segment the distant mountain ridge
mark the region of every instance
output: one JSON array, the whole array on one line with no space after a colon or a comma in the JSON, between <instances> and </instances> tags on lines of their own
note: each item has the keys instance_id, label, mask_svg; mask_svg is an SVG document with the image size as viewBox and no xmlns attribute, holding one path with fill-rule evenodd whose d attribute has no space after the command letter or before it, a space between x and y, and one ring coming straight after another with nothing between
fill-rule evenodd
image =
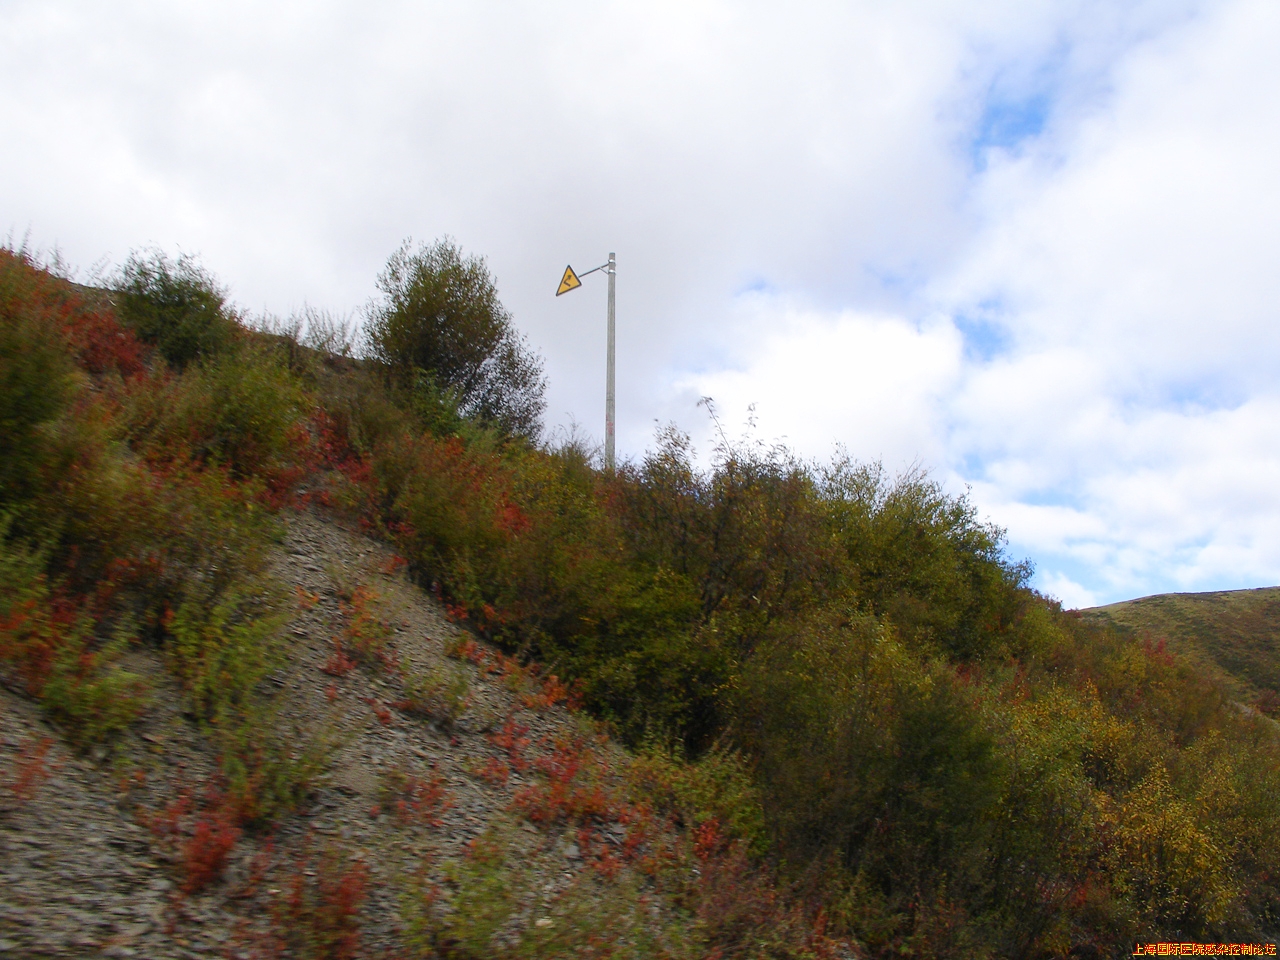
<instances>
[{"instance_id":1,"label":"distant mountain ridge","mask_svg":"<svg viewBox=\"0 0 1280 960\"><path fill-rule=\"evenodd\" d=\"M1241 590L1155 595L1078 611L1085 620L1117 627L1155 643L1164 640L1170 650L1199 663L1208 675L1225 684L1242 702L1255 704L1274 717L1280 710L1280 586Z\"/></svg>"}]
</instances>

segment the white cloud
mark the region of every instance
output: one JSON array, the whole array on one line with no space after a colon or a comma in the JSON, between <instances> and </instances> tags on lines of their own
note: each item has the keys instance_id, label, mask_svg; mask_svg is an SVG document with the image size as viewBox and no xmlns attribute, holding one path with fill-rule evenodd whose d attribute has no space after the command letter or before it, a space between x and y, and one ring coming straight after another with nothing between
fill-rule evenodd
<instances>
[{"instance_id":1,"label":"white cloud","mask_svg":"<svg viewBox=\"0 0 1280 960\"><path fill-rule=\"evenodd\" d=\"M1045 595L1060 601L1065 609L1079 609L1099 605L1095 594L1074 581L1065 574L1057 573L1041 577L1040 588Z\"/></svg>"},{"instance_id":2,"label":"white cloud","mask_svg":"<svg viewBox=\"0 0 1280 960\"><path fill-rule=\"evenodd\" d=\"M762 437L785 437L803 455L827 456L836 442L895 466L920 459L1008 527L1014 548L1040 562L1042 587L1073 603L1172 588L1192 589L1280 582L1280 468L1273 441L1280 363L1280 183L1272 172L1280 145L1280 10L1268 2L862 2L784 7L724 2L567 4L91 3L86 0L10 0L0 13L0 224L83 265L148 242L199 252L246 307L286 313L307 301L341 311L362 305L384 260L404 236L450 235L489 258L505 301L549 360L552 421L579 420L598 433L603 383L603 284L552 298L564 262L591 267L618 251L620 450L639 453L658 418L704 429L696 398L712 394L733 431L754 401Z\"/></svg>"},{"instance_id":3,"label":"white cloud","mask_svg":"<svg viewBox=\"0 0 1280 960\"><path fill-rule=\"evenodd\" d=\"M716 369L676 380L676 389L687 394L712 397L731 436L751 405L755 405L756 434L766 440L781 440L805 454L830 454L837 440L859 459L881 460L893 468L904 469L917 462L939 464L947 453L939 401L953 389L961 369L960 339L953 325L942 320L919 327L891 315L847 312L831 317L790 307L773 296L748 297L741 311L753 315L746 327L751 343L743 349L749 361L741 367Z\"/></svg>"},{"instance_id":4,"label":"white cloud","mask_svg":"<svg viewBox=\"0 0 1280 960\"><path fill-rule=\"evenodd\" d=\"M1272 52L1280 33L1280 16L1269 4L1222 4L1133 48L1115 65L1107 98L1048 131L1032 149L993 161L973 195L987 225L952 275L938 279L931 295L960 315L985 308L1008 337L1007 353L972 371L957 398L956 454L981 457L982 499L1010 529L1013 540L1047 566L1066 561L1094 593L1112 599L1131 593L1280 582L1280 551L1272 548L1280 507L1275 482L1280 465L1271 438L1280 354L1280 277L1272 265L1280 251L1280 187L1267 161L1280 149L1280 110L1271 94L1280 78Z\"/></svg>"}]
</instances>

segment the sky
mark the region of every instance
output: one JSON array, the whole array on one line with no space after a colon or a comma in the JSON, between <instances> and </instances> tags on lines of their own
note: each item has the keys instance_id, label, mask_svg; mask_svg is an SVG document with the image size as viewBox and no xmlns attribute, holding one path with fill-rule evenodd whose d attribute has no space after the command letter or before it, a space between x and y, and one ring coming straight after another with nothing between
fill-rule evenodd
<instances>
[{"instance_id":1,"label":"sky","mask_svg":"<svg viewBox=\"0 0 1280 960\"><path fill-rule=\"evenodd\" d=\"M351 2L0 0L0 236L62 260L84 277L107 273L140 247L195 254L247 313L287 318L309 306L357 321L377 294L376 277L399 244L448 237L486 261L517 324L546 361L549 430L602 438L606 300L603 274L562 298L553 295L566 262L583 271L617 253L618 456L638 460L667 422L690 433L707 464L715 430L699 400L710 396L727 433L783 441L801 457L824 461L840 450L896 471L920 467L1007 531L1009 555L1035 563L1035 586L1073 608L1162 592L1245 588L1280 583L1280 28L1280 5L1252 0L1061 0L761 2Z\"/></svg>"}]
</instances>

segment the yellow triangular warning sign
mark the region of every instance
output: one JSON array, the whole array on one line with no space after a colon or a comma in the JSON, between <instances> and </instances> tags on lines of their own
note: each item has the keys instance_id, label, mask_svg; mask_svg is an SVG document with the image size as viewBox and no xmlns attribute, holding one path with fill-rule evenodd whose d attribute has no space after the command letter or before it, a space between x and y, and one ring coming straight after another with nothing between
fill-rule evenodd
<instances>
[{"instance_id":1,"label":"yellow triangular warning sign","mask_svg":"<svg viewBox=\"0 0 1280 960\"><path fill-rule=\"evenodd\" d=\"M563 294L582 285L581 282L570 266L567 266L556 294L558 296Z\"/></svg>"}]
</instances>

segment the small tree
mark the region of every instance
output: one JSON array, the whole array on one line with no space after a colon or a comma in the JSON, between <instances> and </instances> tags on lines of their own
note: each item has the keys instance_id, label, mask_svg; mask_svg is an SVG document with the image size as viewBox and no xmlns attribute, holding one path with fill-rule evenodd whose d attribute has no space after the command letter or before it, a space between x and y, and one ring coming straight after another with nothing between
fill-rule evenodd
<instances>
[{"instance_id":1,"label":"small tree","mask_svg":"<svg viewBox=\"0 0 1280 960\"><path fill-rule=\"evenodd\" d=\"M491 422L509 434L534 438L541 432L545 388L542 361L513 327L511 316L498 300L497 291L483 258L468 256L448 237L414 250L408 240L393 254L377 282L385 300L372 308L367 333L369 353L409 386L420 385L449 394L462 415Z\"/></svg>"},{"instance_id":2,"label":"small tree","mask_svg":"<svg viewBox=\"0 0 1280 960\"><path fill-rule=\"evenodd\" d=\"M132 252L113 284L115 305L118 315L145 342L155 345L166 360L180 369L198 359L210 357L224 350L234 337L236 325L226 309L225 293L213 278L189 255L181 255L173 262L161 251L153 250L145 253Z\"/></svg>"}]
</instances>

